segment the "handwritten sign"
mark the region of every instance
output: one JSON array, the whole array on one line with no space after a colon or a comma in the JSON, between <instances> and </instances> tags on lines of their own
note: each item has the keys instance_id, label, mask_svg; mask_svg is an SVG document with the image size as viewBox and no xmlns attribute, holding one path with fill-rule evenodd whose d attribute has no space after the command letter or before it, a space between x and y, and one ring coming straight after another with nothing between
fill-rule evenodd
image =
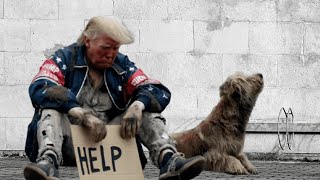
<instances>
[{"instance_id":1,"label":"handwritten sign","mask_svg":"<svg viewBox=\"0 0 320 180\"><path fill-rule=\"evenodd\" d=\"M143 180L144 178L140 163L135 139L125 140L120 137L120 125L107 125L107 137L100 142L96 143L90 140L88 133L86 129L76 125L71 125L71 128L74 148L80 180L106 180L104 179L113 180Z\"/></svg>"}]
</instances>

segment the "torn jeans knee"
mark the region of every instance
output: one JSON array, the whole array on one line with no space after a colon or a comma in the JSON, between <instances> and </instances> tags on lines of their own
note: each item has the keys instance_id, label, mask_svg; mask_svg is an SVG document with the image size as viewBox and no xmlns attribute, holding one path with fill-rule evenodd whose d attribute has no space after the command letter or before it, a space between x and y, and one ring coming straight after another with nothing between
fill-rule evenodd
<instances>
[{"instance_id":1,"label":"torn jeans knee","mask_svg":"<svg viewBox=\"0 0 320 180\"><path fill-rule=\"evenodd\" d=\"M165 127L165 120L160 114L156 113L152 113L144 112L143 114L143 118L141 126L139 130L139 137L140 137L143 144L148 148L152 162L158 167L159 167L159 157L162 151L166 149L170 149L174 152L178 152L177 151L175 147L175 142L169 135Z\"/></svg>"},{"instance_id":2,"label":"torn jeans knee","mask_svg":"<svg viewBox=\"0 0 320 180\"><path fill-rule=\"evenodd\" d=\"M40 157L48 151L50 151L54 152L57 157L58 162L62 162L62 155L61 151L63 140L62 126L61 123L63 117L64 119L64 114L57 111L48 109L49 110L43 110L41 118L38 124L37 138L39 146L39 150L38 157Z\"/></svg>"}]
</instances>

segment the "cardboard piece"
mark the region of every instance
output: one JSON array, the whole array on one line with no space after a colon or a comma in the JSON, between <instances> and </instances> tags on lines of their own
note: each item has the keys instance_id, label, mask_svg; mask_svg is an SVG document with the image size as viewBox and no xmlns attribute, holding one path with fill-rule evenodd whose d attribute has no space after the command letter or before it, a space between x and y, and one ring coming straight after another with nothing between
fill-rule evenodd
<instances>
[{"instance_id":1,"label":"cardboard piece","mask_svg":"<svg viewBox=\"0 0 320 180\"><path fill-rule=\"evenodd\" d=\"M120 125L107 125L107 137L100 142L96 143L90 140L86 129L80 126L75 125L71 125L71 129L76 160L80 180L107 180L143 180L144 178L140 162L135 139L125 140L120 137Z\"/></svg>"}]
</instances>

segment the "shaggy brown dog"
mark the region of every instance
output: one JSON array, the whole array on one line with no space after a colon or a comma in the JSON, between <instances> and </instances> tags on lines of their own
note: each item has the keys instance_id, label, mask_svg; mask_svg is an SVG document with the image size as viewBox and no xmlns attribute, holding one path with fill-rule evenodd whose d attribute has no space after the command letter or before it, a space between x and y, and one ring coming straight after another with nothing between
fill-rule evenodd
<instances>
[{"instance_id":1,"label":"shaggy brown dog","mask_svg":"<svg viewBox=\"0 0 320 180\"><path fill-rule=\"evenodd\" d=\"M191 157L197 155L203 155L206 159L206 165L205 169L220 172L224 172L234 174L257 174L258 172L248 159L243 150L246 126L249 120L250 115L258 97L263 88L263 78L262 74L255 74L250 76L246 76L240 73L236 73L228 78L220 87L220 101L208 116L197 126L195 128L178 133L170 134L177 142L177 150L184 153L186 157Z\"/></svg>"}]
</instances>

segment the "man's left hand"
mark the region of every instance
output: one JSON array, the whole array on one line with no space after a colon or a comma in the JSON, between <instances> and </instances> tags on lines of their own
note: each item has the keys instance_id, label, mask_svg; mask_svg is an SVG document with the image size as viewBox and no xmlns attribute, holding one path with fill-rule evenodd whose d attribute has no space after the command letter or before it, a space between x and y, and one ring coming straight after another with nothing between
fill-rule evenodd
<instances>
[{"instance_id":1,"label":"man's left hand","mask_svg":"<svg viewBox=\"0 0 320 180\"><path fill-rule=\"evenodd\" d=\"M137 134L141 124L142 118L142 111L143 111L145 107L143 103L139 101L134 101L129 107L126 111L121 122L121 132L120 134L123 139L129 139L135 137L136 133Z\"/></svg>"}]
</instances>

